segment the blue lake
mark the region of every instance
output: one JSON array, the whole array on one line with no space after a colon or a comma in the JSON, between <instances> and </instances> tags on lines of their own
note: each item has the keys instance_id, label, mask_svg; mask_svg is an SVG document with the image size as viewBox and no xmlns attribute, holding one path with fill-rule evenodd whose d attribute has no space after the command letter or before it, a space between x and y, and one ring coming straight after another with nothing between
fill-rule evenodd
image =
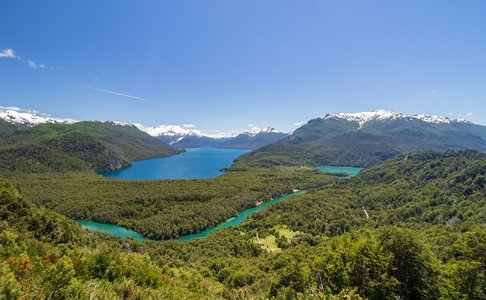
<instances>
[{"instance_id":1,"label":"blue lake","mask_svg":"<svg viewBox=\"0 0 486 300\"><path fill-rule=\"evenodd\" d=\"M222 169L230 166L237 157L249 151L245 149L234 149L220 148L204 147L202 148L189 148L183 153L171 156L138 161L134 161L131 167L121 169L101 174L102 176L121 179L132 180L180 179L192 179L213 178L223 174Z\"/></svg>"}]
</instances>

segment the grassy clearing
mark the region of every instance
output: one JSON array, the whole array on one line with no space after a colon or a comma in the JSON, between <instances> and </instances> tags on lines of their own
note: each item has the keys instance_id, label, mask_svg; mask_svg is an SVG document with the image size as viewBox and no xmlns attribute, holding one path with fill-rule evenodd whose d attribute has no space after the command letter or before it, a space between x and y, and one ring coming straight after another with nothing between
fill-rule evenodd
<instances>
[{"instance_id":1,"label":"grassy clearing","mask_svg":"<svg viewBox=\"0 0 486 300\"><path fill-rule=\"evenodd\" d=\"M285 237L287 240L287 242L291 242L294 237L299 234L303 233L299 231L293 231L288 229L286 225L276 225L274 228L276 234L272 235L273 234L269 235L264 238L259 238L257 237L253 239L254 243L260 246L260 248L267 251L267 252L271 252L282 251L277 242L277 237Z\"/></svg>"}]
</instances>

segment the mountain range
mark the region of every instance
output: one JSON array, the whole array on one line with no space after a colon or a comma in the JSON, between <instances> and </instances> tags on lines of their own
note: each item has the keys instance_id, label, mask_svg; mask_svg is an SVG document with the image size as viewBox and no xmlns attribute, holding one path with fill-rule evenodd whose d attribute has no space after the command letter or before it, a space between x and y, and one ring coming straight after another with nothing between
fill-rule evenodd
<instances>
[{"instance_id":1,"label":"mountain range","mask_svg":"<svg viewBox=\"0 0 486 300\"><path fill-rule=\"evenodd\" d=\"M140 126L140 124L135 124L138 128L156 137L162 141L176 148L195 148L208 146L212 147L249 149L253 150L285 138L288 134L276 131L273 127L261 128L256 127L238 134L208 134L198 130L190 129L175 125L164 125L148 128Z\"/></svg>"},{"instance_id":2,"label":"mountain range","mask_svg":"<svg viewBox=\"0 0 486 300\"><path fill-rule=\"evenodd\" d=\"M422 115L410 115L383 110L346 114L328 114L321 118L312 119L306 124L296 130L286 138L275 143L263 147L240 157L237 161L237 165L269 166L274 165L308 165L312 166L323 165L369 166L376 163L410 151L424 149L438 150L451 149L475 149L481 151L486 151L486 126L478 125L462 119L458 119L441 116Z\"/></svg>"},{"instance_id":3,"label":"mountain range","mask_svg":"<svg viewBox=\"0 0 486 300\"><path fill-rule=\"evenodd\" d=\"M11 108L2 108L0 112L0 137L4 138L0 148L9 147L21 140L20 136L28 136L32 141L34 136L44 136L39 140L60 139L57 135L61 132L62 139L72 139L75 134L93 137L103 145L108 147L108 153L114 153L115 157L91 168L97 171L112 169L128 165L131 160L168 155L180 152L184 148L202 147L207 146L227 148L244 148L254 150L237 159L235 166L309 165L309 166L330 165L368 166L404 153L417 150L473 149L486 152L486 126L474 124L466 120L425 114L411 115L383 110L377 110L368 112L328 114L321 118L313 119L290 134L278 132L273 128L257 128L234 135L220 134L207 134L191 126L165 125L150 127L118 121L98 122L100 121L82 122L66 118L57 118L31 111L23 111ZM112 143L107 142L106 137L98 134L101 127ZM139 142L148 147L136 148ZM127 132L130 138L125 140ZM100 137L106 138L100 141Z\"/></svg>"},{"instance_id":4,"label":"mountain range","mask_svg":"<svg viewBox=\"0 0 486 300\"><path fill-rule=\"evenodd\" d=\"M186 148L195 148L208 146L212 147L249 149L253 150L263 146L285 138L288 134L276 131L273 127L262 128L254 127L249 130L238 133L208 133L194 128L190 125L183 126L175 125L161 125L149 127L143 125L139 123L131 123L119 121L107 121L106 123L123 126L133 126L146 133L175 148L181 149ZM14 107L0 107L0 138L7 136L19 129L35 126L41 124L71 124L79 122L70 118L58 118L35 111L28 110L24 110Z\"/></svg>"}]
</instances>

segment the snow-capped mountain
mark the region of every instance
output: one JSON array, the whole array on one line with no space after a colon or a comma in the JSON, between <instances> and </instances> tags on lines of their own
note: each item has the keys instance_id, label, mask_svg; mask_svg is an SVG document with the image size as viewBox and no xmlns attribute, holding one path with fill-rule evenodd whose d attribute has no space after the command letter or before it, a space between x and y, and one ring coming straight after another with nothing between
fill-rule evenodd
<instances>
[{"instance_id":1,"label":"snow-capped mountain","mask_svg":"<svg viewBox=\"0 0 486 300\"><path fill-rule=\"evenodd\" d=\"M244 148L253 149L257 147L271 143L288 135L277 131L271 127L262 128L254 127L248 130L238 133L234 132L230 133L214 132L209 132L203 131L190 124L184 125L168 125L148 126L138 123L132 123L121 121L104 121L92 120L92 122L99 122L121 126L133 126L164 142L178 148L187 148L209 146L215 147ZM70 124L80 121L69 118L59 118L35 111L22 109L15 107L6 107L0 106L0 118L12 124L29 126L33 126L46 123ZM13 128L7 133L10 134L17 129Z\"/></svg>"},{"instance_id":2,"label":"snow-capped mountain","mask_svg":"<svg viewBox=\"0 0 486 300\"><path fill-rule=\"evenodd\" d=\"M381 109L368 112L348 113L331 114L327 114L323 119L342 119L344 120L358 122L361 128L365 123L372 121L397 120L417 120L429 123L471 123L468 121L463 119L451 118L443 116L422 114L412 115L395 112L394 112Z\"/></svg>"},{"instance_id":3,"label":"snow-capped mountain","mask_svg":"<svg viewBox=\"0 0 486 300\"><path fill-rule=\"evenodd\" d=\"M171 145L176 146L186 147L194 145L199 146L213 146L223 140L233 137L235 134L219 133L208 133L194 128L194 125L185 125L181 126L177 125L162 125L147 127L139 123L135 123L134 126L154 137L155 137ZM181 142L181 145L177 144Z\"/></svg>"},{"instance_id":4,"label":"snow-capped mountain","mask_svg":"<svg viewBox=\"0 0 486 300\"><path fill-rule=\"evenodd\" d=\"M77 122L76 120L68 118L60 118L52 117L49 115L37 112L38 111L23 110L19 108L15 107L0 107L0 118L7 122L14 124L21 124L29 126L34 126L40 124L50 123L69 124Z\"/></svg>"},{"instance_id":5,"label":"snow-capped mountain","mask_svg":"<svg viewBox=\"0 0 486 300\"><path fill-rule=\"evenodd\" d=\"M417 150L424 150L473 149L486 152L486 126L478 125L462 119L458 119L441 116L421 115L411 115L383 110L376 110L369 112L328 114L321 118L313 119L297 129L286 138L255 151L250 155L239 158L249 165L305 165L312 166L327 165L368 166L404 153Z\"/></svg>"},{"instance_id":6,"label":"snow-capped mountain","mask_svg":"<svg viewBox=\"0 0 486 300\"><path fill-rule=\"evenodd\" d=\"M208 146L216 147L239 148L244 148L253 149L276 141L287 136L286 134L277 131L271 127L262 128L256 127L252 127L251 129L238 134L232 133L209 133L196 129L191 125L182 126L176 125L161 125L150 127L146 127L141 124L133 124L141 130L175 147L184 148L190 148Z\"/></svg>"},{"instance_id":7,"label":"snow-capped mountain","mask_svg":"<svg viewBox=\"0 0 486 300\"><path fill-rule=\"evenodd\" d=\"M261 128L257 127L253 127L249 130L245 130L247 131L242 132L242 134L247 135L253 137L259 134L266 133L280 133L272 127Z\"/></svg>"},{"instance_id":8,"label":"snow-capped mountain","mask_svg":"<svg viewBox=\"0 0 486 300\"><path fill-rule=\"evenodd\" d=\"M105 122L101 122L104 123L113 125L124 126L136 126L133 124L128 122L120 121L103 121Z\"/></svg>"},{"instance_id":9,"label":"snow-capped mountain","mask_svg":"<svg viewBox=\"0 0 486 300\"><path fill-rule=\"evenodd\" d=\"M203 134L200 130L184 127L177 125L162 125L147 127L139 123L135 123L134 125L143 131L154 137L165 136L172 136L176 137L192 135L193 136L203 136Z\"/></svg>"},{"instance_id":10,"label":"snow-capped mountain","mask_svg":"<svg viewBox=\"0 0 486 300\"><path fill-rule=\"evenodd\" d=\"M165 125L161 125L150 127L146 127L138 123L132 125L134 125L143 131L155 137L166 136L173 136L177 137L186 136L205 137L216 138L229 138L239 135L236 133L210 133L206 132L193 128L193 126ZM250 136L255 136L259 134L266 133L280 133L275 128L271 127L260 128L258 127L253 127L240 133L238 133Z\"/></svg>"}]
</instances>

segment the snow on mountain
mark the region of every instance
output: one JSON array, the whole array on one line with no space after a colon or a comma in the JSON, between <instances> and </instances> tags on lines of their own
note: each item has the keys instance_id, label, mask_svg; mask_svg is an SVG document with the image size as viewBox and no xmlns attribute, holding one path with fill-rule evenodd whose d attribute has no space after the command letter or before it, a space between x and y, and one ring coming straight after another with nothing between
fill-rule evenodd
<instances>
[{"instance_id":1,"label":"snow on mountain","mask_svg":"<svg viewBox=\"0 0 486 300\"><path fill-rule=\"evenodd\" d=\"M264 128L254 127L250 128L252 129L243 132L242 134L254 137L255 136L262 133L277 133L279 132L274 129L276 128L268 127Z\"/></svg>"},{"instance_id":2,"label":"snow on mountain","mask_svg":"<svg viewBox=\"0 0 486 300\"><path fill-rule=\"evenodd\" d=\"M365 123L372 121L379 120L383 121L386 120L419 120L424 122L433 123L452 123L456 122L461 123L471 123L468 121L463 119L451 118L443 116L422 114L416 115L412 115L389 111L384 110L380 109L369 112L347 113L331 114L327 114L323 119L341 119L351 121L358 122L361 128Z\"/></svg>"},{"instance_id":3,"label":"snow on mountain","mask_svg":"<svg viewBox=\"0 0 486 300\"><path fill-rule=\"evenodd\" d=\"M186 136L190 135L195 136L203 136L202 131L190 128L186 128L178 125L162 125L147 127L139 123L135 123L134 125L141 130L151 135L156 137L161 136Z\"/></svg>"},{"instance_id":4,"label":"snow on mountain","mask_svg":"<svg viewBox=\"0 0 486 300\"><path fill-rule=\"evenodd\" d=\"M126 126L134 126L134 124L128 122L120 121L105 121L102 123L112 124L110 125Z\"/></svg>"},{"instance_id":5,"label":"snow on mountain","mask_svg":"<svg viewBox=\"0 0 486 300\"><path fill-rule=\"evenodd\" d=\"M188 126L170 125L162 125L147 127L139 123L135 123L134 125L141 130L147 133L152 136L157 137L165 136L178 138L182 138L188 136L200 137L221 138L227 138L235 135L232 133L222 133L218 132L214 133L210 133L195 129L193 125Z\"/></svg>"},{"instance_id":6,"label":"snow on mountain","mask_svg":"<svg viewBox=\"0 0 486 300\"><path fill-rule=\"evenodd\" d=\"M73 119L67 118L56 118L49 115L37 112L38 111L25 110L15 107L6 107L0 106L0 118L10 123L19 124L23 124L29 126L34 126L40 124L49 123L70 124L78 121Z\"/></svg>"},{"instance_id":7,"label":"snow on mountain","mask_svg":"<svg viewBox=\"0 0 486 300\"><path fill-rule=\"evenodd\" d=\"M189 124L180 126L181 125L169 125L145 126L139 123L130 123L122 121L97 121L110 124L124 126L134 126L152 136L157 137L165 136L166 137L173 137L173 141L176 142L187 136L198 137L205 137L217 139L236 137L237 133L207 132L194 128L194 125ZM29 126L34 126L40 124L50 123L67 124L78 122L79 121L69 118L59 118L35 111L22 109L15 107L8 107L0 106L0 118L10 123L23 124ZM250 136L255 136L260 133L278 132L273 128L271 127L263 128L254 127L241 133Z\"/></svg>"}]
</instances>

